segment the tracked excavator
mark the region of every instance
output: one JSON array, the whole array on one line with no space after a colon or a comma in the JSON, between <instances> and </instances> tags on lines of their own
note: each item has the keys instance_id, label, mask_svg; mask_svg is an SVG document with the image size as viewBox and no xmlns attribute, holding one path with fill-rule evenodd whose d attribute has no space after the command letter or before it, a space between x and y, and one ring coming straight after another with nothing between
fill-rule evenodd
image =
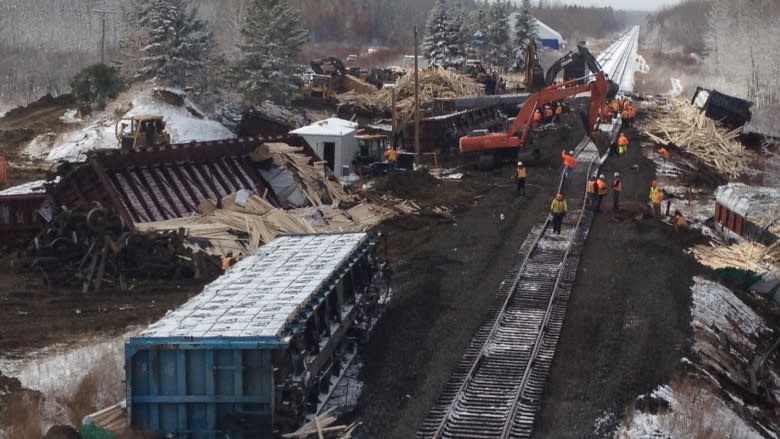
<instances>
[{"instance_id":1,"label":"tracked excavator","mask_svg":"<svg viewBox=\"0 0 780 439\"><path fill-rule=\"evenodd\" d=\"M602 71L597 71L593 81L583 84L584 78L574 78L559 84L549 86L531 95L524 103L511 125L504 132L487 133L483 130L479 130L459 139L459 148L462 153L480 153L480 167L487 168L493 167L505 160L515 161L519 150L527 141L533 122L533 117L535 110L547 104L584 93L590 93L589 110L584 122L586 126L586 132L590 137L596 125L600 110L607 100L609 90L608 81Z\"/></svg>"},{"instance_id":2,"label":"tracked excavator","mask_svg":"<svg viewBox=\"0 0 780 439\"><path fill-rule=\"evenodd\" d=\"M526 91L533 92L540 90L553 84L559 73L563 70L563 80L568 81L573 79L586 77L586 69L595 74L603 70L597 59L592 55L583 42L579 43L575 49L570 51L554 62L545 73L539 62L537 50L535 43L531 42L526 53L526 70L525 75ZM609 99L615 96L619 87L614 81L607 80L608 94Z\"/></svg>"}]
</instances>

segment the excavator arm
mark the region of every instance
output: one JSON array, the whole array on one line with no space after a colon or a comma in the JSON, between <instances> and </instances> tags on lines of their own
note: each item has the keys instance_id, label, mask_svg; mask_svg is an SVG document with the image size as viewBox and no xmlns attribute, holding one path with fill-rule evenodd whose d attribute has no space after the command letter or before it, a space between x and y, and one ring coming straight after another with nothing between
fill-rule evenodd
<instances>
[{"instance_id":1,"label":"excavator arm","mask_svg":"<svg viewBox=\"0 0 780 439\"><path fill-rule=\"evenodd\" d=\"M459 148L461 152L496 150L521 147L526 141L531 128L534 111L545 104L571 97L581 93L591 93L587 122L589 131L595 126L600 109L604 102L608 91L608 84L603 72L598 71L594 81L584 85L578 85L578 79L573 79L560 84L550 86L530 96L522 106L511 126L504 132L494 133L483 135L461 137L459 141Z\"/></svg>"}]
</instances>

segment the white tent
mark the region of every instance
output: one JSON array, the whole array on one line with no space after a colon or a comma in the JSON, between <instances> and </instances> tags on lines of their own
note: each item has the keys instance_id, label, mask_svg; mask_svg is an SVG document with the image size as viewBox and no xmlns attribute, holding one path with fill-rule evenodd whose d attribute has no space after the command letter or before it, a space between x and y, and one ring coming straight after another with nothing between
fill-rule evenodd
<instances>
[{"instance_id":1,"label":"white tent","mask_svg":"<svg viewBox=\"0 0 780 439\"><path fill-rule=\"evenodd\" d=\"M549 47L558 50L563 49L565 45L565 42L561 34L549 26L535 18L538 37L538 41L541 46ZM515 12L510 15L510 29L511 35L514 35L514 26L519 12Z\"/></svg>"}]
</instances>

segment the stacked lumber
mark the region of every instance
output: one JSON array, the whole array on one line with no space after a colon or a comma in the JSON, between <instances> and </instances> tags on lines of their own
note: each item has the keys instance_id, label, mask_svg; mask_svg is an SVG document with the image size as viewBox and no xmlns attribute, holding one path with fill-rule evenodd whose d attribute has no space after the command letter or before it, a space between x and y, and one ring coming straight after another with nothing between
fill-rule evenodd
<instances>
[{"instance_id":1,"label":"stacked lumber","mask_svg":"<svg viewBox=\"0 0 780 439\"><path fill-rule=\"evenodd\" d=\"M735 268L750 271L757 273L764 273L780 262L780 248L772 246L769 248L759 243L753 242L746 242L730 245L719 244L711 242L707 245L699 245L692 247L689 251L699 262L714 269L729 268Z\"/></svg>"},{"instance_id":2,"label":"stacked lumber","mask_svg":"<svg viewBox=\"0 0 780 439\"><path fill-rule=\"evenodd\" d=\"M352 437L352 434L359 424L351 424L347 426L343 425L334 425L338 419L330 415L334 409L330 409L321 415L317 415L310 421L294 432L282 434L282 438L291 439L347 439Z\"/></svg>"},{"instance_id":3,"label":"stacked lumber","mask_svg":"<svg viewBox=\"0 0 780 439\"><path fill-rule=\"evenodd\" d=\"M478 83L469 77L436 66L419 71L419 102L423 102L435 98L450 98L464 96L484 95L484 86ZM384 88L372 93L359 93L352 91L337 96L340 103L347 104L367 110L378 108L382 111L389 111L392 104L392 95L393 91L389 88ZM414 70L399 78L393 88L396 96L396 111L401 121L408 121L414 118Z\"/></svg>"},{"instance_id":4,"label":"stacked lumber","mask_svg":"<svg viewBox=\"0 0 780 439\"><path fill-rule=\"evenodd\" d=\"M204 251L208 254L223 256L229 252L236 256L248 254L282 234L301 233L323 233L365 231L402 212L412 212L408 205L398 209L394 209L375 203L360 202L347 209L341 209L333 205L322 205L304 208L285 210L273 207L257 195L251 195L245 203L238 203L236 194L225 196L221 201L221 208L208 209L199 215L156 222L136 223L137 229L145 231L186 230L188 238L185 244L191 248ZM210 244L204 247L204 243Z\"/></svg>"},{"instance_id":5,"label":"stacked lumber","mask_svg":"<svg viewBox=\"0 0 780 439\"><path fill-rule=\"evenodd\" d=\"M657 143L667 146L673 145L695 156L707 165L732 178L738 177L746 171L748 163L752 160L752 155L737 141L742 129L728 130L716 121L706 117L704 113L685 101L679 101L672 105L648 110L649 119L639 122L640 127L647 136Z\"/></svg>"}]
</instances>

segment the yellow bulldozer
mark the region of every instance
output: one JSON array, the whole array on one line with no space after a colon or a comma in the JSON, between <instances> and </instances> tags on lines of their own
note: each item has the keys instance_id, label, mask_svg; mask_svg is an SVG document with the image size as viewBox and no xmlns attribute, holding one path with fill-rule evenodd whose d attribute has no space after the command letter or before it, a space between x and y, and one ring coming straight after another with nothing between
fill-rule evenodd
<instances>
[{"instance_id":1,"label":"yellow bulldozer","mask_svg":"<svg viewBox=\"0 0 780 439\"><path fill-rule=\"evenodd\" d=\"M124 118L119 121L116 126L116 134L119 144L122 149L132 149L139 150L159 145L170 144L170 136L165 130L165 123L162 116L156 115L137 115Z\"/></svg>"}]
</instances>

